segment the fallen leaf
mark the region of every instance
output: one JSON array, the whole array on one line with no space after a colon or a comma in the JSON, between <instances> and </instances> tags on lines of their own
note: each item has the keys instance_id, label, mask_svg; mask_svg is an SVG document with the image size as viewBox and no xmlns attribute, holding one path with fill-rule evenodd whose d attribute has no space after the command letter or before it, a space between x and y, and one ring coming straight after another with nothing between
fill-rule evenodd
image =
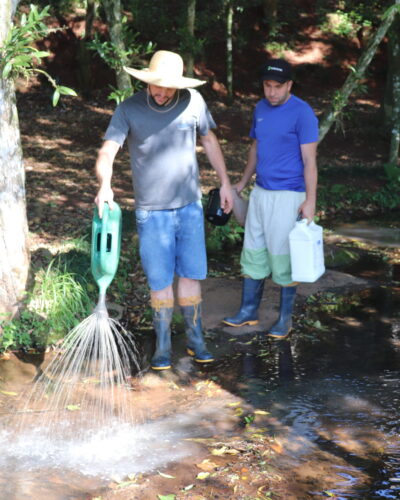
<instances>
[{"instance_id":1,"label":"fallen leaf","mask_svg":"<svg viewBox=\"0 0 400 500\"><path fill-rule=\"evenodd\" d=\"M190 441L207 444L211 444L215 442L215 439L213 438L187 438L183 439L186 441Z\"/></svg>"},{"instance_id":2,"label":"fallen leaf","mask_svg":"<svg viewBox=\"0 0 400 500\"><path fill-rule=\"evenodd\" d=\"M228 449L228 448L224 446L220 448L216 448L212 450L211 449L211 454L216 456L220 456L225 454Z\"/></svg>"},{"instance_id":3,"label":"fallen leaf","mask_svg":"<svg viewBox=\"0 0 400 500\"><path fill-rule=\"evenodd\" d=\"M254 414L263 415L269 415L269 412L267 412L263 410L256 410L255 409Z\"/></svg>"},{"instance_id":4,"label":"fallen leaf","mask_svg":"<svg viewBox=\"0 0 400 500\"><path fill-rule=\"evenodd\" d=\"M270 445L271 449L275 451L275 452L279 454L283 453L283 447L279 442L275 442Z\"/></svg>"},{"instance_id":5,"label":"fallen leaf","mask_svg":"<svg viewBox=\"0 0 400 500\"><path fill-rule=\"evenodd\" d=\"M201 470L210 472L214 470L214 469L219 466L216 463L208 461L210 460L208 459L206 459L201 462L201 463L195 465Z\"/></svg>"},{"instance_id":6,"label":"fallen leaf","mask_svg":"<svg viewBox=\"0 0 400 500\"><path fill-rule=\"evenodd\" d=\"M0 392L5 395L10 396L17 396L18 394L18 393L10 391L6 391L2 390Z\"/></svg>"},{"instance_id":7,"label":"fallen leaf","mask_svg":"<svg viewBox=\"0 0 400 500\"><path fill-rule=\"evenodd\" d=\"M177 495L171 494L167 494L169 495L157 495L159 500L175 500L176 496Z\"/></svg>"},{"instance_id":8,"label":"fallen leaf","mask_svg":"<svg viewBox=\"0 0 400 500\"><path fill-rule=\"evenodd\" d=\"M82 408L80 408L80 404L75 405L71 404L72 405L67 405L66 409L69 411L78 411Z\"/></svg>"},{"instance_id":9,"label":"fallen leaf","mask_svg":"<svg viewBox=\"0 0 400 500\"><path fill-rule=\"evenodd\" d=\"M158 474L163 477L165 478L172 479L176 477L174 476L163 473L159 471L158 470Z\"/></svg>"},{"instance_id":10,"label":"fallen leaf","mask_svg":"<svg viewBox=\"0 0 400 500\"><path fill-rule=\"evenodd\" d=\"M118 483L117 488L120 489L124 488L131 485L135 483L135 481L125 481Z\"/></svg>"},{"instance_id":11,"label":"fallen leaf","mask_svg":"<svg viewBox=\"0 0 400 500\"><path fill-rule=\"evenodd\" d=\"M88 383L95 384L100 384L101 381L97 379L89 378L85 379L83 381L84 384L90 384Z\"/></svg>"},{"instance_id":12,"label":"fallen leaf","mask_svg":"<svg viewBox=\"0 0 400 500\"><path fill-rule=\"evenodd\" d=\"M183 491L187 491L191 490L194 486L194 484L191 484L183 488Z\"/></svg>"},{"instance_id":13,"label":"fallen leaf","mask_svg":"<svg viewBox=\"0 0 400 500\"><path fill-rule=\"evenodd\" d=\"M213 455L220 456L226 454L230 454L235 455L240 453L238 450L230 448L228 448L225 446L211 450L211 454Z\"/></svg>"},{"instance_id":14,"label":"fallen leaf","mask_svg":"<svg viewBox=\"0 0 400 500\"><path fill-rule=\"evenodd\" d=\"M198 479L203 480L209 477L210 475L210 473L208 472L201 472L195 477Z\"/></svg>"}]
</instances>

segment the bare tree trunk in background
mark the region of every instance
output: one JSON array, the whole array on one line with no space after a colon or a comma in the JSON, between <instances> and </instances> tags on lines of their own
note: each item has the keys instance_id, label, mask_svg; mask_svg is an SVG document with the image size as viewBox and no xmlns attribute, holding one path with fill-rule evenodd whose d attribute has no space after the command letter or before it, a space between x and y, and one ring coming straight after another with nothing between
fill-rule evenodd
<instances>
[{"instance_id":1,"label":"bare tree trunk in background","mask_svg":"<svg viewBox=\"0 0 400 500\"><path fill-rule=\"evenodd\" d=\"M276 30L277 23L278 17L278 0L263 0L263 6L264 16L267 24L269 28L270 33L274 34Z\"/></svg>"},{"instance_id":2,"label":"bare tree trunk in background","mask_svg":"<svg viewBox=\"0 0 400 500\"><path fill-rule=\"evenodd\" d=\"M347 103L350 96L357 84L363 76L372 59L375 54L380 43L386 34L392 23L398 11L397 7L400 2L400 0L395 0L395 4L385 12L381 24L374 34L371 38L365 50L362 54L354 70L348 76L342 88L338 93L331 107L324 115L320 123L320 137L319 141L321 142L340 113Z\"/></svg>"},{"instance_id":3,"label":"bare tree trunk in background","mask_svg":"<svg viewBox=\"0 0 400 500\"><path fill-rule=\"evenodd\" d=\"M85 36L79 40L78 51L77 49L78 69L78 79L80 88L84 94L89 94L91 87L91 64L92 54L88 49L86 43L92 39L92 29L98 5L97 0L87 0L86 3L85 30Z\"/></svg>"},{"instance_id":4,"label":"bare tree trunk in background","mask_svg":"<svg viewBox=\"0 0 400 500\"><path fill-rule=\"evenodd\" d=\"M234 10L233 8L233 4L231 0L227 0L226 5L227 12L226 13L226 44L227 52L226 59L227 83L228 99L231 101L233 98L233 14Z\"/></svg>"},{"instance_id":5,"label":"bare tree trunk in background","mask_svg":"<svg viewBox=\"0 0 400 500\"><path fill-rule=\"evenodd\" d=\"M391 139L389 157L388 163L396 165L399 157L400 141L400 14L398 14L395 19L388 33L388 67L384 103L383 102L384 121L385 129L390 131Z\"/></svg>"},{"instance_id":6,"label":"bare tree trunk in background","mask_svg":"<svg viewBox=\"0 0 400 500\"><path fill-rule=\"evenodd\" d=\"M196 0L188 0L187 15L187 27L188 33L190 37L194 38L195 19L196 7ZM187 53L185 58L186 72L189 77L192 77L194 73L194 58L193 51L189 50Z\"/></svg>"},{"instance_id":7,"label":"bare tree trunk in background","mask_svg":"<svg viewBox=\"0 0 400 500\"><path fill-rule=\"evenodd\" d=\"M106 14L111 40L118 49L123 53L126 49L122 35L122 27L121 4L121 0L101 0ZM132 89L132 86L130 77L122 68L116 71L117 88L122 91L125 90ZM127 60L122 55L121 60L123 66L127 64Z\"/></svg>"},{"instance_id":8,"label":"bare tree trunk in background","mask_svg":"<svg viewBox=\"0 0 400 500\"><path fill-rule=\"evenodd\" d=\"M12 80L0 77L0 313L8 313L12 316L16 313L23 297L28 278L29 264L28 229L26 209L25 184L25 176L20 138L19 125L14 87ZM10 29L13 10L18 3L10 0L2 0L0 8L0 44L1 46Z\"/></svg>"}]
</instances>

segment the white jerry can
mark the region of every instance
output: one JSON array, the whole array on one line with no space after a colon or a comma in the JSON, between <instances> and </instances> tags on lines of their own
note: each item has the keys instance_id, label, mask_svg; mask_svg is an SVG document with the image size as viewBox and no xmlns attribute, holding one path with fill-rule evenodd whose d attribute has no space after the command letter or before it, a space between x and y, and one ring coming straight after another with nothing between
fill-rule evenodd
<instances>
[{"instance_id":1,"label":"white jerry can","mask_svg":"<svg viewBox=\"0 0 400 500\"><path fill-rule=\"evenodd\" d=\"M296 224L289 235L290 254L292 273L292 280L300 282L315 282L325 272L323 242L323 228L313 222L307 225L307 219L296 222Z\"/></svg>"}]
</instances>

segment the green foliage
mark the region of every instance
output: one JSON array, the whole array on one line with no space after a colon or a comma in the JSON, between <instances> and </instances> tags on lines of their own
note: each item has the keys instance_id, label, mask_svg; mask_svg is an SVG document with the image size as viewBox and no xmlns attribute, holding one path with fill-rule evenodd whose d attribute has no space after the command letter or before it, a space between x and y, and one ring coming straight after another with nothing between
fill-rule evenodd
<instances>
[{"instance_id":1,"label":"green foliage","mask_svg":"<svg viewBox=\"0 0 400 500\"><path fill-rule=\"evenodd\" d=\"M18 318L8 321L6 319L0 320L0 326L2 330L2 335L0 339L0 351L38 345L43 346L54 343L65 335L92 311L93 305L82 283L82 279L67 270L65 264L61 264L59 259L53 259L47 268L39 270L36 274L33 290L27 296L25 308Z\"/></svg>"},{"instance_id":2,"label":"green foliage","mask_svg":"<svg viewBox=\"0 0 400 500\"><path fill-rule=\"evenodd\" d=\"M349 212L356 213L377 213L395 209L400 206L400 167L388 164L370 172L361 166L355 166L347 168L352 175L346 183L347 174L343 171L343 179L344 183L332 183L330 180L332 174L335 179L341 176L336 167L329 167L330 170L320 169L320 176L318 192L317 209L321 219L334 216L337 217L348 218ZM381 186L374 189L374 183L372 189L362 188L362 184L357 183L354 178L360 178L364 177L371 177L375 176L380 182ZM382 180L387 182L383 184Z\"/></svg>"},{"instance_id":3,"label":"green foliage","mask_svg":"<svg viewBox=\"0 0 400 500\"><path fill-rule=\"evenodd\" d=\"M154 51L155 45L151 42L143 43L138 40L139 33L134 31L132 25L129 24L125 15L122 20L122 38L125 47L130 47L123 49L109 40L102 40L97 32L92 41L87 43L87 47L91 50L95 51L105 63L109 67L118 72L123 70L123 66L130 65L134 62L139 63L139 58L144 56ZM134 80L132 84L132 88L128 89L120 90L110 85L111 91L107 99L114 101L119 104L141 87L141 82Z\"/></svg>"},{"instance_id":4,"label":"green foliage","mask_svg":"<svg viewBox=\"0 0 400 500\"><path fill-rule=\"evenodd\" d=\"M176 30L180 41L179 46L179 50L183 53L190 53L195 56L202 53L206 40L205 38L201 38L194 36L188 31L186 27L180 27Z\"/></svg>"},{"instance_id":5,"label":"green foliage","mask_svg":"<svg viewBox=\"0 0 400 500\"><path fill-rule=\"evenodd\" d=\"M127 5L128 9L132 15L132 27L137 31L141 31L145 25L146 29L145 36L147 40L153 40L161 44L163 48L175 50L179 47L179 40L177 30L180 27L185 26L185 22L186 10L184 1L166 2L158 0L130 0Z\"/></svg>"},{"instance_id":6,"label":"green foliage","mask_svg":"<svg viewBox=\"0 0 400 500\"><path fill-rule=\"evenodd\" d=\"M389 183L396 184L398 185L396 190L399 190L400 186L400 167L396 165L388 163L384 165L384 171L387 179Z\"/></svg>"},{"instance_id":7,"label":"green foliage","mask_svg":"<svg viewBox=\"0 0 400 500\"><path fill-rule=\"evenodd\" d=\"M207 225L206 232L206 245L208 250L213 251L219 251L228 246L232 246L238 243L241 243L243 234L244 232L244 228L238 224L235 218L231 217L228 223L224 226L213 226L210 224Z\"/></svg>"},{"instance_id":8,"label":"green foliage","mask_svg":"<svg viewBox=\"0 0 400 500\"><path fill-rule=\"evenodd\" d=\"M137 82L135 82L133 88L120 90L112 86L108 86L112 89L111 90L110 94L107 96L107 100L114 101L115 101L116 105L120 104L122 102L132 95L134 93L134 89L136 89Z\"/></svg>"},{"instance_id":9,"label":"green foliage","mask_svg":"<svg viewBox=\"0 0 400 500\"><path fill-rule=\"evenodd\" d=\"M43 328L43 322L34 320L29 312L23 310L18 320L11 321L7 321L4 315L4 319L0 318L0 328L2 328L2 333L0 339L0 353L11 349L18 349L31 347L34 342L35 336L35 332Z\"/></svg>"},{"instance_id":10,"label":"green foliage","mask_svg":"<svg viewBox=\"0 0 400 500\"><path fill-rule=\"evenodd\" d=\"M30 9L28 14L22 13L19 18L19 24L14 26L10 29L2 47L0 47L0 73L2 78L7 78L14 79L21 77L28 79L35 73L40 73L44 75L54 88L54 92L52 100L54 106L56 106L61 95L65 95L76 96L75 91L70 88L58 85L54 79L45 71L37 67L42 61L42 59L49 56L49 52L45 51L41 51L34 47L34 43L46 36L51 32L56 30L51 30L44 24L44 20L49 14L49 6L44 7L40 12L35 5L30 5Z\"/></svg>"},{"instance_id":11,"label":"green foliage","mask_svg":"<svg viewBox=\"0 0 400 500\"><path fill-rule=\"evenodd\" d=\"M86 0L51 0L50 10L54 15L58 16L62 16L70 13L74 11L78 8L86 8ZM48 4L48 0L36 0L36 5L39 6L44 7ZM18 5L29 5L29 2L21 1Z\"/></svg>"},{"instance_id":12,"label":"green foliage","mask_svg":"<svg viewBox=\"0 0 400 500\"><path fill-rule=\"evenodd\" d=\"M265 50L266 50L271 53L272 56L280 58L280 57L284 57L285 50L286 51L290 49L290 45L286 42L272 41L265 44Z\"/></svg>"},{"instance_id":13,"label":"green foliage","mask_svg":"<svg viewBox=\"0 0 400 500\"><path fill-rule=\"evenodd\" d=\"M356 11L348 11L336 10L335 12L327 14L325 22L321 26L321 30L327 33L331 33L342 37L353 38L361 27L367 27L371 26L371 22L367 19L363 19L362 15Z\"/></svg>"},{"instance_id":14,"label":"green foliage","mask_svg":"<svg viewBox=\"0 0 400 500\"><path fill-rule=\"evenodd\" d=\"M89 49L96 51L103 61L111 68L117 71L122 70L123 66L155 50L153 42L143 43L138 41L139 33L133 31L132 27L129 23L125 15L122 19L122 39L126 48L125 50L108 40L102 40L97 32L92 41L88 42L87 45Z\"/></svg>"},{"instance_id":15,"label":"green foliage","mask_svg":"<svg viewBox=\"0 0 400 500\"><path fill-rule=\"evenodd\" d=\"M380 22L381 20L381 14L385 7L385 1L377 0L370 2L361 2L358 0L340 0L332 3L325 0L317 0L316 5L316 12L320 20L320 24L322 31L333 34L340 37L350 38L356 36L359 31L363 28L368 28Z\"/></svg>"}]
</instances>

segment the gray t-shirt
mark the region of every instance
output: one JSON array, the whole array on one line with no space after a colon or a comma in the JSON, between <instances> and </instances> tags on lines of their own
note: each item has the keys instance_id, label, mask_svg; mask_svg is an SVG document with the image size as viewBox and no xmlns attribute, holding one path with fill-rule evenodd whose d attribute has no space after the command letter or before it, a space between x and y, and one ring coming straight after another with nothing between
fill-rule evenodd
<instances>
[{"instance_id":1,"label":"gray t-shirt","mask_svg":"<svg viewBox=\"0 0 400 500\"><path fill-rule=\"evenodd\" d=\"M198 166L196 155L196 132L203 136L216 126L214 121L201 95L194 89L179 90L179 102L174 106L176 96L167 107L158 107L163 111L170 109L166 112L153 111L157 106L152 99L149 108L146 89L138 92L120 104L116 109L105 134L105 140L112 140L121 145L127 140L130 156L136 208L155 210L178 208L199 200L201 196Z\"/></svg>"}]
</instances>

